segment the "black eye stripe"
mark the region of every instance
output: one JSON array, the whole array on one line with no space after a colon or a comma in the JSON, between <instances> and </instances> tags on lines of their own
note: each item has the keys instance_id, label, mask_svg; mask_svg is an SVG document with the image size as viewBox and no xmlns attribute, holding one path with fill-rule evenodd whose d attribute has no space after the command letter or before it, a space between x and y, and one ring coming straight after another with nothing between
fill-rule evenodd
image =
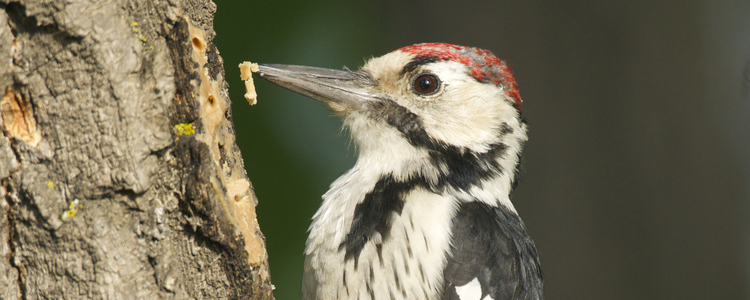
<instances>
[{"instance_id":1,"label":"black eye stripe","mask_svg":"<svg viewBox=\"0 0 750 300\"><path fill-rule=\"evenodd\" d=\"M440 85L440 80L435 75L429 74L424 74L415 78L412 84L415 92L421 95L429 95L435 93L439 89Z\"/></svg>"}]
</instances>

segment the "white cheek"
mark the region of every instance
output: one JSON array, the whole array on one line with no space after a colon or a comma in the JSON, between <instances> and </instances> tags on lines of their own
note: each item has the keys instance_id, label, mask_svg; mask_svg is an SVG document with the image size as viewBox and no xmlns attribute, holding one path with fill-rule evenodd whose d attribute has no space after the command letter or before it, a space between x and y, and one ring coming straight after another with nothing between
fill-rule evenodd
<instances>
[{"instance_id":1,"label":"white cheek","mask_svg":"<svg viewBox=\"0 0 750 300\"><path fill-rule=\"evenodd\" d=\"M438 76L443 83L442 91L432 97L424 97L421 103L414 101L415 105L411 107L415 113L421 116L425 129L430 136L453 145L470 149L479 152L486 151L488 145L497 142L498 131L503 122L517 119L518 113L507 98L502 88L492 84L480 83L468 74L468 68L460 63L448 63L433 66L427 70Z\"/></svg>"},{"instance_id":2,"label":"white cheek","mask_svg":"<svg viewBox=\"0 0 750 300\"><path fill-rule=\"evenodd\" d=\"M404 135L394 127L377 120L373 120L366 116L351 114L345 120L345 124L350 130L358 150L359 157L355 169L364 169L377 174L391 174L398 180L404 180L416 173L421 175L431 182L436 182L440 171L433 168L424 168L429 165L429 150L411 145Z\"/></svg>"},{"instance_id":3,"label":"white cheek","mask_svg":"<svg viewBox=\"0 0 750 300\"><path fill-rule=\"evenodd\" d=\"M431 136L459 147L465 147L478 152L485 152L487 145L493 143L498 136L498 130L503 122L515 118L516 112L510 105L504 102L503 95L494 87L481 86L477 83L468 83L460 85L454 85L443 96L440 103L428 108L428 112L422 113L425 129Z\"/></svg>"}]
</instances>

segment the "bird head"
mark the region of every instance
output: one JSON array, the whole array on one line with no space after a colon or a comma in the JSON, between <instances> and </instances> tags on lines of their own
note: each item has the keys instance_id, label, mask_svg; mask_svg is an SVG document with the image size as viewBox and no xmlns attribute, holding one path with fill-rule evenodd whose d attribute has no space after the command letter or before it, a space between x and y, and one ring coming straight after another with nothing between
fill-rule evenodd
<instances>
[{"instance_id":1,"label":"bird head","mask_svg":"<svg viewBox=\"0 0 750 300\"><path fill-rule=\"evenodd\" d=\"M280 86L325 103L330 109L343 117L344 125L349 128L360 153L360 159L390 163L381 171L393 173L397 176L412 176L415 172L425 176L433 183L442 175L453 172L450 161L465 158L464 163L474 163L480 171L494 168L515 171L521 147L526 138L526 127L521 114L521 101L515 81L507 64L486 50L443 43L425 43L402 48L377 58L370 59L359 71L335 70L312 67L271 64L260 64L258 75Z\"/></svg>"}]
</instances>

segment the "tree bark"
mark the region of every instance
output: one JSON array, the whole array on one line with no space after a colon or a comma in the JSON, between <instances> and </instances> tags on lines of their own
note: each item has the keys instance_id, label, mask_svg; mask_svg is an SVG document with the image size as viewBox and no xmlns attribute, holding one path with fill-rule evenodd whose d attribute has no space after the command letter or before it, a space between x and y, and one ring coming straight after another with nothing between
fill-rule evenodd
<instances>
[{"instance_id":1,"label":"tree bark","mask_svg":"<svg viewBox=\"0 0 750 300\"><path fill-rule=\"evenodd\" d=\"M0 87L3 93L0 106L3 134L0 141L0 299L272 299L265 244L254 214L257 201L245 171L235 137L222 60L211 41L215 35L212 26L215 4L207 0L136 0L66 1L0 0Z\"/></svg>"}]
</instances>

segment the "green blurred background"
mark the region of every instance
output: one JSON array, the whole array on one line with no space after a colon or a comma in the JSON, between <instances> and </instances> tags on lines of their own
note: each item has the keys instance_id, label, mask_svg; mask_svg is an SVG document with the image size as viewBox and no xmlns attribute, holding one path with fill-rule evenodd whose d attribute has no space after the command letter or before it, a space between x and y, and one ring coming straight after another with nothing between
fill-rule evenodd
<instances>
[{"instance_id":1,"label":"green blurred background","mask_svg":"<svg viewBox=\"0 0 750 300\"><path fill-rule=\"evenodd\" d=\"M473 1L385 1L361 2L257 1L217 1L215 42L223 58L230 87L235 124L247 171L260 201L257 218L266 237L276 299L299 299L305 231L329 184L355 163L356 155L338 121L322 105L255 78L260 101L252 108L245 103L237 66L242 60L356 69L368 58L419 42L446 42L487 48L514 66L530 128L530 139L524 153L524 170L513 200L541 252L547 299L747 299L750 264L750 1Z\"/></svg>"}]
</instances>

